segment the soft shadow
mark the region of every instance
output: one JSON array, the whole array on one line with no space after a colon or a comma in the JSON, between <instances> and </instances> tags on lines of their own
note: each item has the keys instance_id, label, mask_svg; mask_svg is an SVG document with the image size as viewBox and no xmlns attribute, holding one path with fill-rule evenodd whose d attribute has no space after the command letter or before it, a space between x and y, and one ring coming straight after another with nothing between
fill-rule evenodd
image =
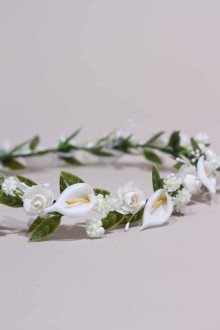
<instances>
[{"instance_id":1,"label":"soft shadow","mask_svg":"<svg viewBox=\"0 0 220 330\"><path fill-rule=\"evenodd\" d=\"M212 199L213 197L210 192L205 189L201 189L201 192L199 194L195 195L193 195L192 202L188 205L192 205L196 203L203 203L209 205L211 205Z\"/></svg>"},{"instance_id":2,"label":"soft shadow","mask_svg":"<svg viewBox=\"0 0 220 330\"><path fill-rule=\"evenodd\" d=\"M122 161L118 162L117 160L112 162L106 163L98 161L93 163L85 163L86 168L101 168L106 167L113 168L116 170L122 170L125 168L137 168L145 172L151 172L154 164L148 163L149 162L126 161ZM51 170L51 168L55 169L58 168L62 170L62 169L66 169L71 167L71 164L66 163L68 164L59 164L56 166L40 166L36 167L26 166L28 167L22 170L13 170L1 168L1 173L6 176L23 175L33 173L42 173L42 172L46 173ZM160 172L166 172L170 171L170 166L162 165L157 165L157 169L158 168ZM81 167L81 165L73 165L72 168L73 169Z\"/></svg>"},{"instance_id":3,"label":"soft shadow","mask_svg":"<svg viewBox=\"0 0 220 330\"><path fill-rule=\"evenodd\" d=\"M149 230L157 228L165 227L165 226L169 225L169 222L165 222L164 224L152 226L146 228L141 231L144 231Z\"/></svg>"},{"instance_id":4,"label":"soft shadow","mask_svg":"<svg viewBox=\"0 0 220 330\"><path fill-rule=\"evenodd\" d=\"M25 224L22 222L21 222L15 218L13 218L8 216L5 216L1 217L0 231L0 236L4 236L12 234L16 234L22 236L26 236L27 230L27 228L25 228Z\"/></svg>"},{"instance_id":5,"label":"soft shadow","mask_svg":"<svg viewBox=\"0 0 220 330\"><path fill-rule=\"evenodd\" d=\"M88 239L85 228L86 227L82 224L79 223L73 226L64 225L60 225L52 235L47 237L46 238L41 240L41 242L46 241L66 241L70 240L72 241L77 240ZM23 222L20 222L16 219L11 217L5 216L1 218L2 223L0 225L0 237L1 237L14 234L21 236L26 236L28 239L27 232L28 229ZM33 222L32 220L30 223Z\"/></svg>"},{"instance_id":6,"label":"soft shadow","mask_svg":"<svg viewBox=\"0 0 220 330\"><path fill-rule=\"evenodd\" d=\"M184 215L186 214L176 211L175 209L172 214L174 217L178 217L178 218L186 216Z\"/></svg>"},{"instance_id":7,"label":"soft shadow","mask_svg":"<svg viewBox=\"0 0 220 330\"><path fill-rule=\"evenodd\" d=\"M122 170L127 167L128 168L137 168L145 172L151 172L152 170L153 164L150 164L146 162L138 162L140 163L134 162L122 162L118 163L114 163L113 165L113 168L117 170ZM170 171L170 167L169 166L161 165L157 165L158 170L161 172L166 172Z\"/></svg>"},{"instance_id":8,"label":"soft shadow","mask_svg":"<svg viewBox=\"0 0 220 330\"><path fill-rule=\"evenodd\" d=\"M48 172L52 169L48 167L44 168L35 168L27 167L27 168L20 170L1 169L0 172L5 176L10 176L23 175L23 176L28 173L28 174L33 173L39 174L37 173L41 172L39 173L46 172L46 173Z\"/></svg>"},{"instance_id":9,"label":"soft shadow","mask_svg":"<svg viewBox=\"0 0 220 330\"><path fill-rule=\"evenodd\" d=\"M52 235L40 241L67 241L72 240L70 241L77 240L88 239L85 228L82 224L77 224L73 226L64 225L60 225Z\"/></svg>"}]
</instances>

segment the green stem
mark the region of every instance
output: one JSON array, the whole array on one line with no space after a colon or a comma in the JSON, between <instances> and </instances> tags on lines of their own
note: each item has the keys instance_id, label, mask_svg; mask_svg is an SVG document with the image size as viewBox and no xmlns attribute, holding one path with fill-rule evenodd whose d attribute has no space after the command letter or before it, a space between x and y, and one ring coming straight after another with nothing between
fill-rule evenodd
<instances>
[{"instance_id":1,"label":"green stem","mask_svg":"<svg viewBox=\"0 0 220 330\"><path fill-rule=\"evenodd\" d=\"M116 150L120 151L125 154L129 153L129 151L134 150L138 153L131 153L133 155L142 155L145 148L148 149L159 151L159 152L173 156L175 158L183 156L180 150L179 152L170 146L166 147L160 147L150 144L153 142L143 144L133 141L129 139L122 140L122 143L116 144L111 147L107 146L109 141L104 137L104 144L100 145L99 143L102 139L97 140L92 147L87 147L83 142L79 145L74 145L68 144L68 138L64 143L59 144L57 148L50 148L43 150L39 151L35 151L27 153L22 153L22 150L20 153L14 154L18 149L18 147L16 147L7 153L3 153L0 157L0 162L11 159L20 157L27 158L41 156L48 154L57 154L59 157L59 153L61 153L65 156L71 155L72 152L77 151L82 151L97 155L98 156L105 156L108 152L110 156L115 156L110 154L111 152ZM26 144L27 142L19 145L19 147ZM74 136L77 132L70 136ZM105 139L107 144L105 144Z\"/></svg>"}]
</instances>

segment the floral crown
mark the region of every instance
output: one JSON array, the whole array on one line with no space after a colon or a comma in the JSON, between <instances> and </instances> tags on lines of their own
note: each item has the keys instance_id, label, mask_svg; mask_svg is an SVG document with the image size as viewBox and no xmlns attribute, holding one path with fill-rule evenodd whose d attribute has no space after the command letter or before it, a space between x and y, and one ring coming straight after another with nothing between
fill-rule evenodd
<instances>
[{"instance_id":1,"label":"floral crown","mask_svg":"<svg viewBox=\"0 0 220 330\"><path fill-rule=\"evenodd\" d=\"M209 139L206 133L199 133L193 138L189 138L178 131L173 132L168 139L162 131L153 135L145 141L139 142L134 140L130 131L115 131L97 140L79 144L73 140L79 132L79 130L67 138L62 138L56 147L45 149L39 146L39 137L37 136L14 147L9 147L5 143L0 149L0 163L4 169L17 170L24 169L28 164L28 160L48 154L56 154L58 159L74 165L82 165L78 152L95 155L97 157L106 157L114 159L123 154L142 155L149 161L158 164L162 163L160 153L169 154L175 161L175 172L162 178L154 165L152 169L152 183L154 192L148 199L134 182L128 182L124 187L120 187L115 194L101 188L94 188L72 173L62 171L60 175L60 196L56 199L48 183L38 184L30 179L20 175L14 176L8 176L0 175L0 203L13 208L23 207L24 211L34 219L27 232L30 241L35 241L43 239L54 232L60 224L62 216L74 218L83 216L94 210L97 214L97 218L86 219L86 231L89 238L100 238L109 230L117 226L124 226L124 230L128 232L130 224L138 224L141 231L147 228L163 225L175 212L184 213L186 208L193 200L195 195L205 193L216 194L217 173L220 169L220 158L210 147Z\"/></svg>"}]
</instances>

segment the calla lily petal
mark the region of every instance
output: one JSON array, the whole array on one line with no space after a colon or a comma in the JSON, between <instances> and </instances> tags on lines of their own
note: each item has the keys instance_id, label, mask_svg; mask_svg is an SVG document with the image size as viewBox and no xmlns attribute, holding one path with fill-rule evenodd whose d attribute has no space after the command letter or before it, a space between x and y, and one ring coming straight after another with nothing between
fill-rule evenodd
<instances>
[{"instance_id":1,"label":"calla lily petal","mask_svg":"<svg viewBox=\"0 0 220 330\"><path fill-rule=\"evenodd\" d=\"M214 171L212 171L206 170L204 158L204 156L201 156L198 161L197 166L197 171L200 179L203 185L212 193L216 193L216 182L217 184L216 177ZM208 171L208 176L207 174Z\"/></svg>"},{"instance_id":2,"label":"calla lily petal","mask_svg":"<svg viewBox=\"0 0 220 330\"><path fill-rule=\"evenodd\" d=\"M74 218L81 216L87 213L93 209L96 199L96 195L95 197L94 191L91 186L85 183L77 183L66 188L61 194L53 205L45 210L47 212L58 212L66 216Z\"/></svg>"},{"instance_id":3,"label":"calla lily petal","mask_svg":"<svg viewBox=\"0 0 220 330\"><path fill-rule=\"evenodd\" d=\"M144 210L142 226L141 226L140 230L142 230L148 227L161 225L166 222L171 215L173 211L173 204L172 199L165 189L159 189L149 198L147 202Z\"/></svg>"}]
</instances>

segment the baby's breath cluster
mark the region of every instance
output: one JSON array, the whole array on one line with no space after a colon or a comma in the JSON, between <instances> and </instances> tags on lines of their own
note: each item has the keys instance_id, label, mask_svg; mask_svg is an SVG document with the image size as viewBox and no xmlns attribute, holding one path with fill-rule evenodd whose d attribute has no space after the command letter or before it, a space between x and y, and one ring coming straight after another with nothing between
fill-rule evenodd
<instances>
[{"instance_id":1,"label":"baby's breath cluster","mask_svg":"<svg viewBox=\"0 0 220 330\"><path fill-rule=\"evenodd\" d=\"M2 184L2 189L3 193L6 193L4 194L14 196L16 195L16 191L18 186L18 184L14 177L7 177L9 178L5 178Z\"/></svg>"},{"instance_id":2,"label":"baby's breath cluster","mask_svg":"<svg viewBox=\"0 0 220 330\"><path fill-rule=\"evenodd\" d=\"M114 206L115 202L114 198L113 198L108 195L103 196L102 194L98 194L96 198L96 202L94 208L95 211L99 213L104 217L108 212L114 209Z\"/></svg>"}]
</instances>

